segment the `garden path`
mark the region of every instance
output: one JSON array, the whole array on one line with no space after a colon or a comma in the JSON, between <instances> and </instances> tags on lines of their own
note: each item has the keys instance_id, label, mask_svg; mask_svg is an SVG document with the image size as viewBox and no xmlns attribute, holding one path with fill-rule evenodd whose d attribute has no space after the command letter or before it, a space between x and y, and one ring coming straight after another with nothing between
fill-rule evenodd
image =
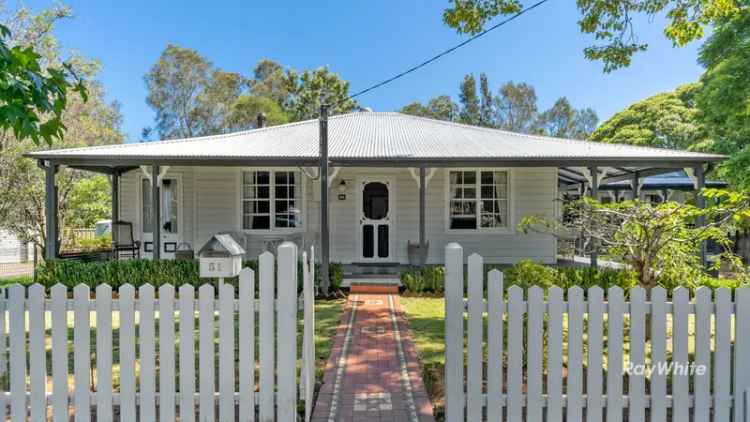
<instances>
[{"instance_id":1,"label":"garden path","mask_svg":"<svg viewBox=\"0 0 750 422\"><path fill-rule=\"evenodd\" d=\"M432 408L423 383L415 350L407 323L400 306L398 294L373 294L351 293L336 334L313 416L313 422L336 422L340 421L367 422L385 421L404 422L433 422Z\"/></svg>"}]
</instances>

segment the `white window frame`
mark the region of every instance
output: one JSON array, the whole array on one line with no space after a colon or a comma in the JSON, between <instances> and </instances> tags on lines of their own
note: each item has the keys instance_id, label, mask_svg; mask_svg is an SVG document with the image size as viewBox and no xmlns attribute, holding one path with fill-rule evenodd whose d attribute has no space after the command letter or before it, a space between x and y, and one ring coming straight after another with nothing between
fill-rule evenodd
<instances>
[{"instance_id":1,"label":"white window frame","mask_svg":"<svg viewBox=\"0 0 750 422\"><path fill-rule=\"evenodd\" d=\"M491 168L446 168L444 174L444 197L443 201L444 211L444 228L446 233L451 234L511 234L515 233L515 221L514 204L515 206L514 172L512 168L499 167ZM476 198L477 228L473 229L450 229L450 171L460 171L467 172L472 171L476 173ZM507 227L485 228L481 227L481 171L491 171L495 172L500 171L506 172L508 176L507 196L508 216L508 222Z\"/></svg>"},{"instance_id":2,"label":"white window frame","mask_svg":"<svg viewBox=\"0 0 750 422\"><path fill-rule=\"evenodd\" d=\"M306 230L307 220L306 194L307 176L299 168L293 167L263 168L259 167L247 167L239 169L236 180L237 186L237 199L236 203L237 223L238 231L250 234L288 234L301 233ZM267 229L247 229L243 228L244 211L243 204L244 200L243 193L243 172L256 172L258 171L266 171L270 172L270 212L271 228ZM300 188L299 204L301 219L302 220L300 226L291 228L287 227L280 228L275 226L276 203L275 192L275 172L295 172L299 177L299 183L294 184Z\"/></svg>"}]
</instances>

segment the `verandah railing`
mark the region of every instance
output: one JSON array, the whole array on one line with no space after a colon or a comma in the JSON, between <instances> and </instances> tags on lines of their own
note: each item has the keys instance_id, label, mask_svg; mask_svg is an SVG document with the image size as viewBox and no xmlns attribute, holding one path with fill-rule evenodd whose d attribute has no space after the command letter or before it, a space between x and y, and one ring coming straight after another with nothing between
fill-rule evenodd
<instances>
[{"instance_id":1,"label":"verandah railing","mask_svg":"<svg viewBox=\"0 0 750 422\"><path fill-rule=\"evenodd\" d=\"M666 421L669 416L675 421L744 421L746 411L743 397L750 384L750 288L731 290L698 288L692 301L688 289L673 289L670 300L665 289L658 287L651 290L649 301L645 289L635 288L626 292L616 286L605 291L599 287L543 290L538 287L529 288L524 298L524 290L515 285L504 292L502 272L494 270L484 275L482 256L475 254L468 257L468 285L465 285L463 249L456 243L446 246L445 330L446 362L446 421L463 421L493 421L603 421Z\"/></svg>"},{"instance_id":2,"label":"verandah railing","mask_svg":"<svg viewBox=\"0 0 750 422\"><path fill-rule=\"evenodd\" d=\"M0 393L0 406L14 421L45 420L49 414L54 421L68 421L72 414L77 421L110 421L119 413L119 420L135 421L175 420L178 415L181 421L213 421L217 415L220 421L296 421L298 400L305 400L306 420L310 420L315 376L313 279L313 257L303 253L303 305L304 321L302 332L298 334L297 247L289 242L278 247L278 268L272 253L260 254L257 278L259 295L256 300L256 275L249 267L241 270L237 292L231 284L220 285L217 298L213 285L205 284L196 291L191 285L154 287L146 284L137 290L131 285L123 285L115 295L107 284L98 286L93 301L88 286L75 286L72 299L63 285L52 286L48 298L42 285L9 287L7 299L0 299L0 371L9 368L9 390ZM299 380L297 367L299 334L303 336Z\"/></svg>"}]
</instances>

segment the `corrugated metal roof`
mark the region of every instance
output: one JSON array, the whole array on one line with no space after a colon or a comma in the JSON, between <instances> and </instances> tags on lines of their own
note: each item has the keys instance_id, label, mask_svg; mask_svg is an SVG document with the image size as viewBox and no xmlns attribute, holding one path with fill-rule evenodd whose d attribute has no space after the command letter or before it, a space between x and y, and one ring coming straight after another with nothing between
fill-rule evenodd
<instances>
[{"instance_id":1,"label":"corrugated metal roof","mask_svg":"<svg viewBox=\"0 0 750 422\"><path fill-rule=\"evenodd\" d=\"M660 175L644 177L642 189L647 189L651 187L663 187L667 188L671 187L678 188L682 187L689 188L693 188L693 180L686 174L684 170L680 170ZM623 187L630 188L631 181L627 180L623 180L607 184L601 185L599 189L618 188L622 188ZM725 187L729 185L726 182L715 180L706 180L704 184L708 187Z\"/></svg>"},{"instance_id":2,"label":"corrugated metal roof","mask_svg":"<svg viewBox=\"0 0 750 422\"><path fill-rule=\"evenodd\" d=\"M650 159L688 161L720 161L724 156L672 150L582 141L521 134L430 119L391 112L359 112L330 117L329 122L329 155L332 160L482 160L500 159L510 160L621 159ZM319 129L317 119L222 135L187 139L124 144L28 153L30 157L63 161L67 159L89 160L148 159L202 160L219 159L225 160L256 159L316 159L318 155Z\"/></svg>"}]
</instances>

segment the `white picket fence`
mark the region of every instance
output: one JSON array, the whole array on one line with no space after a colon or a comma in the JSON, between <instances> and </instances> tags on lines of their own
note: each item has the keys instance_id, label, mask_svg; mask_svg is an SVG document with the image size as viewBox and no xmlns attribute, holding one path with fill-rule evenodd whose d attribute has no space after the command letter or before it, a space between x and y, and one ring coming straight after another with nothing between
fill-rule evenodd
<instances>
[{"instance_id":1,"label":"white picket fence","mask_svg":"<svg viewBox=\"0 0 750 422\"><path fill-rule=\"evenodd\" d=\"M656 288L651 291L651 301L646 301L646 291L641 288L630 289L627 303L622 289L615 287L604 292L599 286L585 290L575 287L566 291L554 287L545 292L536 286L528 289L527 298L518 286L509 287L506 300L503 293L503 274L497 270L490 271L486 278L487 298L482 256L475 254L468 257L468 299L464 298L464 268L463 249L453 242L446 247L445 329L446 363L446 421L482 421L484 411L488 421L602 421L613 422L666 421L671 414L671 421L744 421L746 416L743 394L750 386L750 288L735 289L733 302L731 290L699 288L691 302L688 289L674 289L669 302L666 289ZM623 371L631 365L655 365L682 364L671 374L655 370L649 375L641 371L625 377ZM464 342L466 312L468 337L465 357ZM646 334L646 324L650 324L650 340ZM483 322L487 318L486 339Z\"/></svg>"},{"instance_id":2,"label":"white picket fence","mask_svg":"<svg viewBox=\"0 0 750 422\"><path fill-rule=\"evenodd\" d=\"M73 298L69 300L67 289L61 285L53 286L48 299L41 285L33 285L26 290L18 285L9 287L8 298L0 301L0 376L9 367L9 390L0 394L1 405L12 421L43 421L49 416L56 422L68 421L71 414L78 421L136 421L172 421L178 417L182 421L256 421L256 403L260 421L296 421L299 389L300 400L305 401L306 421L310 420L315 376L313 285L314 260L303 253L303 304L304 314L302 366L298 385L297 367L298 347L297 247L290 242L278 247L278 268L272 254L267 252L259 256L259 297L255 299L256 273L247 267L240 273L238 293L231 284L220 285L217 299L213 285L205 284L198 289L198 297L192 285L182 285L178 291L171 284L159 287L157 300L154 287L145 284L136 291L132 285L123 285L115 296L108 285L98 285L93 301L88 286L80 285L73 289ZM113 388L113 365L119 364L119 388ZM96 325L95 338L90 338L92 320ZM72 314L72 343L69 337L69 318ZM114 349L113 333L120 333ZM113 317L120 321L113 331Z\"/></svg>"}]
</instances>

